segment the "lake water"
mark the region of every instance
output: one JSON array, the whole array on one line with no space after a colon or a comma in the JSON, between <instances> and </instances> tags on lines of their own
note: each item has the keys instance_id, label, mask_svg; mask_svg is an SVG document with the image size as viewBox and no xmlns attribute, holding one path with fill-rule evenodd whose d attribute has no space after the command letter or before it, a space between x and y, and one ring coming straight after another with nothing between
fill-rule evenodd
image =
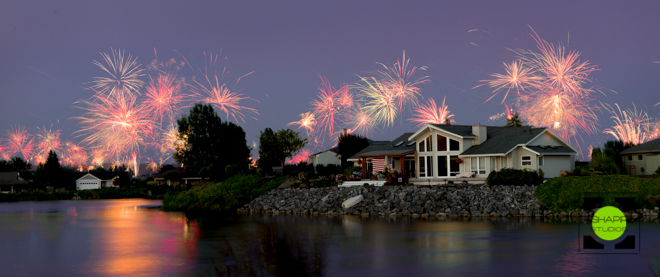
<instances>
[{"instance_id":1,"label":"lake water","mask_svg":"<svg viewBox=\"0 0 660 277\"><path fill-rule=\"evenodd\" d=\"M641 223L641 252L637 254L580 254L577 249L577 225L573 223L547 222L536 219L507 219L472 221L453 220L445 221L404 218L313 217L291 216L241 216L230 219L208 216L190 218L181 213L165 212L153 207L160 205L160 201L135 199L131 200L102 200L0 203L0 276L316 276L577 276L586 275L613 276L656 276L660 268L660 223Z\"/></svg>"}]
</instances>

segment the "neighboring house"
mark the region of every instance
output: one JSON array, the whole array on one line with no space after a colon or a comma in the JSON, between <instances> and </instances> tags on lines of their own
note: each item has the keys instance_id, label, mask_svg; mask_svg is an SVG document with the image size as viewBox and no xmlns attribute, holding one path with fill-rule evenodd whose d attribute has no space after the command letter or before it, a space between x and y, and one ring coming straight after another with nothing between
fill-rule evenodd
<instances>
[{"instance_id":1,"label":"neighboring house","mask_svg":"<svg viewBox=\"0 0 660 277\"><path fill-rule=\"evenodd\" d=\"M310 163L315 167L320 164L327 166L332 164L333 165L341 166L341 155L338 154L338 146L330 149L313 154L309 156L308 161Z\"/></svg>"},{"instance_id":2,"label":"neighboring house","mask_svg":"<svg viewBox=\"0 0 660 277\"><path fill-rule=\"evenodd\" d=\"M116 179L120 178L120 175L124 174L128 175L127 173L121 172L91 172L87 173L81 173L77 174L76 183L76 189L79 190L100 189L103 188L119 188L119 185L114 183Z\"/></svg>"},{"instance_id":3,"label":"neighboring house","mask_svg":"<svg viewBox=\"0 0 660 277\"><path fill-rule=\"evenodd\" d=\"M166 185L170 186L185 185L189 185L187 184L194 185L199 183L202 181L202 177L191 175L192 174L187 174L184 168L179 167L172 170L178 173L181 178L178 180L165 180L164 176L166 172L161 173L153 176L155 181L157 185Z\"/></svg>"},{"instance_id":4,"label":"neighboring house","mask_svg":"<svg viewBox=\"0 0 660 277\"><path fill-rule=\"evenodd\" d=\"M546 178L557 177L563 171L571 171L574 166L574 160L578 150L546 128L520 127L497 127L478 125L450 125L428 124L414 133L407 133L392 141L377 141L348 160L361 160L361 164L368 164L363 170L364 179L369 177L369 173L383 171L383 166L391 166L393 170L404 173L413 181L439 181L453 178L462 173L474 173L477 178L486 178L491 171L498 171L504 168L525 169L537 171L542 168Z\"/></svg>"},{"instance_id":5,"label":"neighboring house","mask_svg":"<svg viewBox=\"0 0 660 277\"><path fill-rule=\"evenodd\" d=\"M19 191L17 186L29 184L25 179L21 178L19 172L0 172L0 193L11 193Z\"/></svg>"},{"instance_id":6,"label":"neighboring house","mask_svg":"<svg viewBox=\"0 0 660 277\"><path fill-rule=\"evenodd\" d=\"M625 168L628 174L633 175L654 175L656 170L660 167L660 139L656 139L624 150L620 153L622 157Z\"/></svg>"}]
</instances>

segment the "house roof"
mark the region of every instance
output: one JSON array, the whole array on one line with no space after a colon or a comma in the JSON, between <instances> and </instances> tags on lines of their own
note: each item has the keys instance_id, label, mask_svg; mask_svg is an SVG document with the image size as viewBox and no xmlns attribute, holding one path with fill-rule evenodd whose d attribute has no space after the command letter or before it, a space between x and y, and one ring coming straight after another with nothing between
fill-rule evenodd
<instances>
[{"instance_id":1,"label":"house roof","mask_svg":"<svg viewBox=\"0 0 660 277\"><path fill-rule=\"evenodd\" d=\"M534 128L526 126L524 127L493 127L487 126L487 139L481 144L472 146L461 154L461 156L466 155L500 154L505 154L518 145L528 143L546 130L546 128Z\"/></svg>"},{"instance_id":2,"label":"house roof","mask_svg":"<svg viewBox=\"0 0 660 277\"><path fill-rule=\"evenodd\" d=\"M315 153L309 156L313 156L327 152L332 152L336 154L340 153L339 152L338 147L332 147L334 148L330 148L330 149Z\"/></svg>"},{"instance_id":3,"label":"house roof","mask_svg":"<svg viewBox=\"0 0 660 277\"><path fill-rule=\"evenodd\" d=\"M660 152L660 138L653 140L647 142L627 149L619 153L621 154L632 154L641 153L656 152Z\"/></svg>"},{"instance_id":4,"label":"house roof","mask_svg":"<svg viewBox=\"0 0 660 277\"><path fill-rule=\"evenodd\" d=\"M101 180L110 180L116 177L121 177L121 175L125 174L128 176L130 176L128 172L77 172L75 176L77 181L78 180L88 174L89 174Z\"/></svg>"},{"instance_id":5,"label":"house roof","mask_svg":"<svg viewBox=\"0 0 660 277\"><path fill-rule=\"evenodd\" d=\"M476 137L472 132L472 126L470 125L456 125L436 124L429 124L435 127L443 130L460 136L466 138L476 138Z\"/></svg>"},{"instance_id":6,"label":"house roof","mask_svg":"<svg viewBox=\"0 0 660 277\"><path fill-rule=\"evenodd\" d=\"M540 154L552 155L555 154L572 154L575 152L574 151L568 148L561 146L527 146L525 147L529 149Z\"/></svg>"},{"instance_id":7,"label":"house roof","mask_svg":"<svg viewBox=\"0 0 660 277\"><path fill-rule=\"evenodd\" d=\"M20 178L19 177L19 173L17 172L0 172L0 185L7 185L24 184L28 184L28 182L27 181Z\"/></svg>"},{"instance_id":8,"label":"house roof","mask_svg":"<svg viewBox=\"0 0 660 277\"><path fill-rule=\"evenodd\" d=\"M407 139L414 133L408 132L410 133L405 133L391 141L373 141L370 145L353 156L351 159L357 159L358 156L366 156L397 155L410 153L415 151L416 147L415 143L410 144L410 141Z\"/></svg>"}]
</instances>

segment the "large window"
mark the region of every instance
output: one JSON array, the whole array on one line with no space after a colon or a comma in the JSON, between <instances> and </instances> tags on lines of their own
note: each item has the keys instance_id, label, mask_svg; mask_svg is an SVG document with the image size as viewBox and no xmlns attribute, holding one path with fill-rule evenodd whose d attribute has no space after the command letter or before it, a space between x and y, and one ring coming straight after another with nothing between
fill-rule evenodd
<instances>
[{"instance_id":1,"label":"large window","mask_svg":"<svg viewBox=\"0 0 660 277\"><path fill-rule=\"evenodd\" d=\"M486 174L486 158L484 157L479 157L479 174Z\"/></svg>"},{"instance_id":2,"label":"large window","mask_svg":"<svg viewBox=\"0 0 660 277\"><path fill-rule=\"evenodd\" d=\"M447 138L443 136L439 135L436 136L437 144L437 151L447 151Z\"/></svg>"},{"instance_id":3,"label":"large window","mask_svg":"<svg viewBox=\"0 0 660 277\"><path fill-rule=\"evenodd\" d=\"M478 174L478 158L470 158L471 164L471 172L475 174Z\"/></svg>"},{"instance_id":4,"label":"large window","mask_svg":"<svg viewBox=\"0 0 660 277\"><path fill-rule=\"evenodd\" d=\"M460 164L457 162L456 161L458 157L459 156L450 156L450 176L455 176L459 174L460 174Z\"/></svg>"},{"instance_id":5,"label":"large window","mask_svg":"<svg viewBox=\"0 0 660 277\"><path fill-rule=\"evenodd\" d=\"M426 156L427 162L427 177L433 177L433 167L434 169L433 162L433 156Z\"/></svg>"},{"instance_id":6,"label":"large window","mask_svg":"<svg viewBox=\"0 0 660 277\"><path fill-rule=\"evenodd\" d=\"M419 156L419 176L422 177L426 177L426 169L425 156L421 156L420 158Z\"/></svg>"},{"instance_id":7,"label":"large window","mask_svg":"<svg viewBox=\"0 0 660 277\"><path fill-rule=\"evenodd\" d=\"M447 176L449 176L449 170L448 165L447 156L437 156L438 162L438 177Z\"/></svg>"},{"instance_id":8,"label":"large window","mask_svg":"<svg viewBox=\"0 0 660 277\"><path fill-rule=\"evenodd\" d=\"M471 164L471 172L475 174L486 174L486 158L484 157L478 157L473 158L470 158Z\"/></svg>"},{"instance_id":9,"label":"large window","mask_svg":"<svg viewBox=\"0 0 660 277\"><path fill-rule=\"evenodd\" d=\"M425 141L421 141L419 144L419 152L423 152L427 151L425 149Z\"/></svg>"},{"instance_id":10,"label":"large window","mask_svg":"<svg viewBox=\"0 0 660 277\"><path fill-rule=\"evenodd\" d=\"M460 145L458 141L451 139L449 139L449 145L450 151L460 151Z\"/></svg>"},{"instance_id":11,"label":"large window","mask_svg":"<svg viewBox=\"0 0 660 277\"><path fill-rule=\"evenodd\" d=\"M531 160L531 156L521 156L521 165L524 166L531 166L532 164Z\"/></svg>"},{"instance_id":12,"label":"large window","mask_svg":"<svg viewBox=\"0 0 660 277\"><path fill-rule=\"evenodd\" d=\"M427 147L426 152L428 152L433 151L432 146L432 136L428 136L425 140L425 143Z\"/></svg>"},{"instance_id":13,"label":"large window","mask_svg":"<svg viewBox=\"0 0 660 277\"><path fill-rule=\"evenodd\" d=\"M496 171L497 169L497 164L496 157L491 157L490 160L490 169L491 173L492 171Z\"/></svg>"}]
</instances>

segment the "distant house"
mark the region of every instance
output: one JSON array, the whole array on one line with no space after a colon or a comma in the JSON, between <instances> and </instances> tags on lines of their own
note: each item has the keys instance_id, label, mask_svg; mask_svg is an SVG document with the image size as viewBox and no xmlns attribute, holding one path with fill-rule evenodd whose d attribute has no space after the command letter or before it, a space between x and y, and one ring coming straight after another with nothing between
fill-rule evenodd
<instances>
[{"instance_id":1,"label":"distant house","mask_svg":"<svg viewBox=\"0 0 660 277\"><path fill-rule=\"evenodd\" d=\"M628 175L654 175L656 170L660 167L660 139L656 139L627 149L620 153L623 159L623 162Z\"/></svg>"},{"instance_id":2,"label":"distant house","mask_svg":"<svg viewBox=\"0 0 660 277\"><path fill-rule=\"evenodd\" d=\"M559 176L561 171L572 171L577 150L546 128L520 127L498 127L478 125L452 125L428 124L416 132L404 134L392 141L376 141L349 159L363 164L363 178L368 178L373 172L382 172L385 167L391 167L394 171L402 172L414 182L438 182L448 179L452 179L459 175L473 175L477 178L485 179L491 171L498 171L504 168L525 169L537 171L542 168L547 178Z\"/></svg>"},{"instance_id":3,"label":"distant house","mask_svg":"<svg viewBox=\"0 0 660 277\"><path fill-rule=\"evenodd\" d=\"M0 172L0 193L10 193L17 192L18 186L30 183L24 179L20 177L19 172Z\"/></svg>"},{"instance_id":4,"label":"distant house","mask_svg":"<svg viewBox=\"0 0 660 277\"><path fill-rule=\"evenodd\" d=\"M202 180L202 178L198 176L190 174L187 174L184 168L179 167L171 170L178 173L182 180L165 180L164 176L166 172L161 173L153 176L155 181L157 185L166 185L170 186L185 185L189 185L187 184L194 185L200 183Z\"/></svg>"},{"instance_id":5,"label":"distant house","mask_svg":"<svg viewBox=\"0 0 660 277\"><path fill-rule=\"evenodd\" d=\"M124 174L128 177L128 174L124 172L90 172L88 173L81 173L77 174L76 183L76 189L79 190L100 189L103 188L119 188L119 186L115 181L120 178L121 175Z\"/></svg>"},{"instance_id":6,"label":"distant house","mask_svg":"<svg viewBox=\"0 0 660 277\"><path fill-rule=\"evenodd\" d=\"M338 147L333 147L333 148L323 151L310 155L308 161L315 167L320 164L325 165L334 165L341 166L341 155L337 154L339 153Z\"/></svg>"}]
</instances>

